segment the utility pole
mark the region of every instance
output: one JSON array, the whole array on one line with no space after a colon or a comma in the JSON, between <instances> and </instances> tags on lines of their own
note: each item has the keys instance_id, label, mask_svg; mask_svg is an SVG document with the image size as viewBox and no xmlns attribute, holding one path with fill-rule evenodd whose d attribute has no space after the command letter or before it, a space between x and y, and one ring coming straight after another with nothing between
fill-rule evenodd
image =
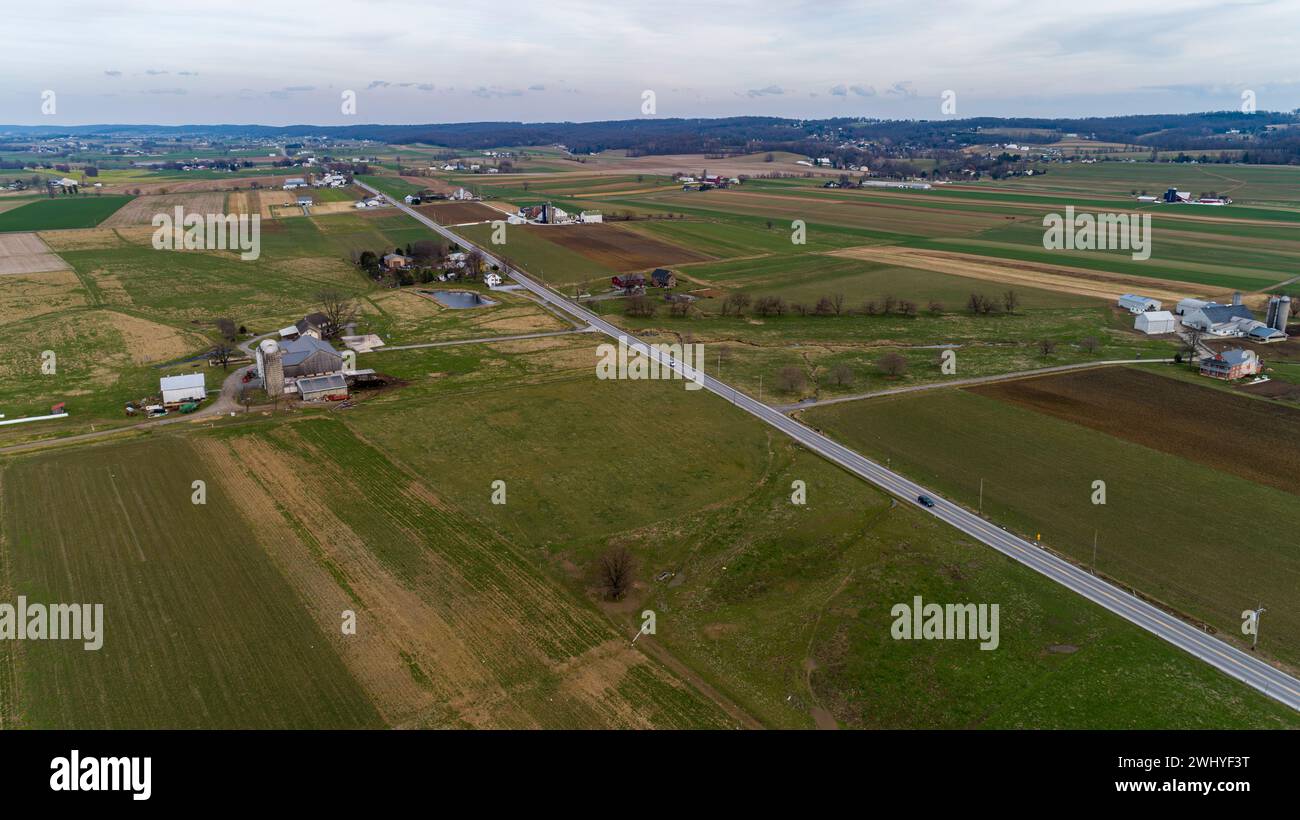
<instances>
[{"instance_id":1,"label":"utility pole","mask_svg":"<svg viewBox=\"0 0 1300 820\"><path fill-rule=\"evenodd\" d=\"M1267 610L1261 604L1257 609L1253 611L1252 620L1253 626L1252 651L1255 651L1257 646L1259 633L1260 615Z\"/></svg>"},{"instance_id":2,"label":"utility pole","mask_svg":"<svg viewBox=\"0 0 1300 820\"><path fill-rule=\"evenodd\" d=\"M984 480L981 476L979 484L979 513L982 517L982 501L984 482Z\"/></svg>"},{"instance_id":3,"label":"utility pole","mask_svg":"<svg viewBox=\"0 0 1300 820\"><path fill-rule=\"evenodd\" d=\"M759 380L759 386L758 397L760 404L762 401L762 385L763 377L764 376L760 375Z\"/></svg>"},{"instance_id":4,"label":"utility pole","mask_svg":"<svg viewBox=\"0 0 1300 820\"><path fill-rule=\"evenodd\" d=\"M1098 532L1095 528L1094 533L1094 540L1093 549L1092 566L1093 574L1096 575L1097 550L1098 542Z\"/></svg>"}]
</instances>

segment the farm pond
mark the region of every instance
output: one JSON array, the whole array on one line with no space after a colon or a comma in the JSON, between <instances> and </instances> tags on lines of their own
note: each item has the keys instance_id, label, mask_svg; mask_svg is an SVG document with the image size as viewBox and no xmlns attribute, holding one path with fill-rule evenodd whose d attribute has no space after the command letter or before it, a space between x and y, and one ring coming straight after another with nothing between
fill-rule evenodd
<instances>
[{"instance_id":1,"label":"farm pond","mask_svg":"<svg viewBox=\"0 0 1300 820\"><path fill-rule=\"evenodd\" d=\"M456 309L466 309L496 305L495 301L487 299L472 291L434 290L421 290L420 293L429 296L446 307Z\"/></svg>"}]
</instances>

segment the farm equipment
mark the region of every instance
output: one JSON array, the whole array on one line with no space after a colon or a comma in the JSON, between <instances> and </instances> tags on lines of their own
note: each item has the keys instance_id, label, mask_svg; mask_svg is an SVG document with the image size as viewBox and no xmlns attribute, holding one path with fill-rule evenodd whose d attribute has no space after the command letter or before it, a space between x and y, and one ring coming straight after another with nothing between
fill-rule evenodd
<instances>
[{"instance_id":1,"label":"farm equipment","mask_svg":"<svg viewBox=\"0 0 1300 820\"><path fill-rule=\"evenodd\" d=\"M53 405L50 411L51 415L66 414L66 402L60 402Z\"/></svg>"},{"instance_id":2,"label":"farm equipment","mask_svg":"<svg viewBox=\"0 0 1300 820\"><path fill-rule=\"evenodd\" d=\"M198 403L193 401L180 404L179 411L183 414L191 413L198 409Z\"/></svg>"},{"instance_id":3,"label":"farm equipment","mask_svg":"<svg viewBox=\"0 0 1300 820\"><path fill-rule=\"evenodd\" d=\"M151 405L144 408L148 418L154 418L166 416L168 412L164 406L160 405Z\"/></svg>"}]
</instances>

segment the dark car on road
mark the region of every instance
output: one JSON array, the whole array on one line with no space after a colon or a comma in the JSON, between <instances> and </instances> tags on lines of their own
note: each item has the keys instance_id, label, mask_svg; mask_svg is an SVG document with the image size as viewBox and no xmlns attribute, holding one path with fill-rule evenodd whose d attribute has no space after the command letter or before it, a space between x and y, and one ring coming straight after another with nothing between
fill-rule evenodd
<instances>
[{"instance_id":1,"label":"dark car on road","mask_svg":"<svg viewBox=\"0 0 1300 820\"><path fill-rule=\"evenodd\" d=\"M924 495L919 495L917 500L921 505L927 508L933 508L935 504L934 500L928 496Z\"/></svg>"}]
</instances>

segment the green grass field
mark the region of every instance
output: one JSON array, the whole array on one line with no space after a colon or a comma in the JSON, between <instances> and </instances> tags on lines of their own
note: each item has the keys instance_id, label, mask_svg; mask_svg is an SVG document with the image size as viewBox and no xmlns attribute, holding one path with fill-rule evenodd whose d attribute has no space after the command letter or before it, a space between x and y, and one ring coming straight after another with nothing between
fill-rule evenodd
<instances>
[{"instance_id":1,"label":"green grass field","mask_svg":"<svg viewBox=\"0 0 1300 820\"><path fill-rule=\"evenodd\" d=\"M196 453L183 439L170 439L57 453L5 464L0 472L0 495L3 501L3 560L0 584L7 602L22 594L33 602L103 603L103 648L86 652L80 643L57 641L0 644L0 723L7 728L356 728L381 726L382 721L270 559L248 536L250 528L236 501L210 480L206 506L191 503L191 482L200 477Z\"/></svg>"},{"instance_id":2,"label":"green grass field","mask_svg":"<svg viewBox=\"0 0 1300 820\"><path fill-rule=\"evenodd\" d=\"M15 209L0 213L0 232L33 231L73 228L87 228L96 226L128 202L132 197L113 195L94 196L82 195L39 200Z\"/></svg>"},{"instance_id":3,"label":"green grass field","mask_svg":"<svg viewBox=\"0 0 1300 820\"><path fill-rule=\"evenodd\" d=\"M494 391L471 367L462 392L444 378L437 401L398 396L369 414L349 416L348 425L419 475L457 477L440 489L455 503L526 548L533 561L582 592L595 557L610 544L626 545L639 557L639 581L634 602L613 616L634 632L633 616L647 606L660 614L654 640L767 725L811 728L820 709L844 727L1213 726L1291 726L1295 717L1080 599L909 509L891 506L887 497L802 451L711 396L684 391L680 384L595 382L589 369L577 365L572 377ZM970 644L919 645L889 639L889 606L917 593L934 600L1002 602L1002 650L983 653ZM407 367L460 374L465 352L425 352ZM510 488L506 506L492 505L488 489L499 478ZM791 481L807 482L809 505L790 505ZM449 416L479 421L452 431L438 421ZM409 436L411 426L428 431L426 439ZM677 573L671 580L654 580L664 569Z\"/></svg>"},{"instance_id":4,"label":"green grass field","mask_svg":"<svg viewBox=\"0 0 1300 820\"><path fill-rule=\"evenodd\" d=\"M450 477L415 478L336 422L317 418L297 424L239 424L216 435L173 436L36 456L8 463L0 474L4 519L0 584L8 600L103 602L105 611L104 649L92 654L73 644L33 642L0 646L0 725L7 727L147 728L480 727L524 728L671 727L721 728L731 724L715 706L634 649L588 604L546 578L507 541L437 499ZM192 480L208 482L207 504L191 503ZM356 612L358 631L350 637L338 627L345 612ZM76 498L78 516L55 512L65 497ZM300 474L310 468L329 480L304 484Z\"/></svg>"},{"instance_id":5,"label":"green grass field","mask_svg":"<svg viewBox=\"0 0 1300 820\"><path fill-rule=\"evenodd\" d=\"M1031 538L1040 533L1045 544L1091 566L1094 532L1098 536L1097 569L1206 622L1228 636L1239 636L1240 612L1262 600L1286 600L1300 582L1300 563L1288 534L1274 523L1300 512L1300 501L1293 495L1039 413L967 391L948 391L814 408L803 413L810 424L960 503L976 508L983 478L983 511L989 518ZM1290 611L1279 610L1267 653L1291 664L1300 660L1300 620ZM1238 511L1221 527L1210 524L1197 512L1227 501ZM1092 481L1106 482L1106 505L1092 504Z\"/></svg>"}]
</instances>

